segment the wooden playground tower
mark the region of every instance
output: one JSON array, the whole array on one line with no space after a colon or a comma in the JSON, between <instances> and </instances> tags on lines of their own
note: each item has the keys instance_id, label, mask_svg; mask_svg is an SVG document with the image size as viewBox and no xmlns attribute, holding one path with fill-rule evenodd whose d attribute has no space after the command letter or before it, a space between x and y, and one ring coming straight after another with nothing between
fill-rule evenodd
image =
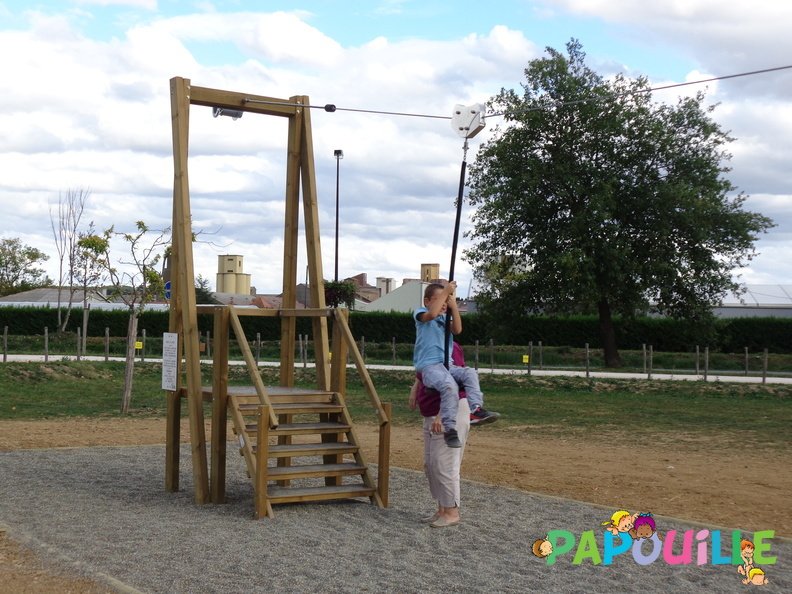
<instances>
[{"instance_id":1,"label":"wooden playground tower","mask_svg":"<svg viewBox=\"0 0 792 594\"><path fill-rule=\"evenodd\" d=\"M255 490L255 517L272 516L272 504L366 497L379 506L388 506L390 404L381 403L350 330L347 310L325 307L309 98L295 95L288 100L193 86L187 78L175 77L170 81L174 162L174 188L171 263L171 303L169 329L179 337L179 370L176 391L167 392L166 464L166 490L177 491L179 486L180 421L182 399L187 399L195 503L224 503L228 413ZM188 169L189 118L191 105L288 118L287 172L286 177L282 308L278 310L196 305ZM380 428L377 477L375 482L364 459L345 403L347 358L353 360L376 413ZM243 329L241 316L274 316L281 319L280 386L265 387ZM294 388L296 317L311 317L316 361L316 388ZM301 187L311 301L315 308L296 309L298 229ZM213 385L202 386L197 313L214 315ZM247 365L251 386L228 385L228 354L231 331L235 336ZM210 458L212 470L208 471L203 402L212 402ZM333 319L331 350L327 318Z\"/></svg>"}]
</instances>

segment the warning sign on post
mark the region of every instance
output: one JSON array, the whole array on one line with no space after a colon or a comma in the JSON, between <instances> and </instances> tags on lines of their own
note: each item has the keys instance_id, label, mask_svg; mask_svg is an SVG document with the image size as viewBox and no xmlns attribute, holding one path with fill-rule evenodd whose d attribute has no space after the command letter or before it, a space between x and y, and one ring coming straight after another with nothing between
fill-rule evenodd
<instances>
[{"instance_id":1,"label":"warning sign on post","mask_svg":"<svg viewBox=\"0 0 792 594\"><path fill-rule=\"evenodd\" d=\"M178 353L178 333L163 333L162 373L162 390L175 391L177 387Z\"/></svg>"}]
</instances>

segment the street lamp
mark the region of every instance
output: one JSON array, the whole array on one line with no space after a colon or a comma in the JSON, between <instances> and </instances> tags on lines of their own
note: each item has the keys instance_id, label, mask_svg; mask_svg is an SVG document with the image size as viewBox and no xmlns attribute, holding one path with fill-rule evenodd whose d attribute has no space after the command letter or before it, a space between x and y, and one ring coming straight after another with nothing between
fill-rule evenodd
<instances>
[{"instance_id":1,"label":"street lamp","mask_svg":"<svg viewBox=\"0 0 792 594\"><path fill-rule=\"evenodd\" d=\"M335 214L335 259L334 278L335 282L338 282L338 264L339 242L339 183L340 161L343 157L343 150L339 149L334 149L334 156L337 162L336 175L336 191Z\"/></svg>"}]
</instances>

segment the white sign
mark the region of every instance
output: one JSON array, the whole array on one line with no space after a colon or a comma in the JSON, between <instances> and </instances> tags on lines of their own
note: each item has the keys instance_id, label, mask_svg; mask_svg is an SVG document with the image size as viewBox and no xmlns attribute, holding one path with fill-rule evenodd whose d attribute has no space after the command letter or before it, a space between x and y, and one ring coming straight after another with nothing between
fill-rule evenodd
<instances>
[{"instance_id":1,"label":"white sign","mask_svg":"<svg viewBox=\"0 0 792 594\"><path fill-rule=\"evenodd\" d=\"M177 387L178 359L178 333L165 332L163 336L162 371L162 390L175 391Z\"/></svg>"}]
</instances>

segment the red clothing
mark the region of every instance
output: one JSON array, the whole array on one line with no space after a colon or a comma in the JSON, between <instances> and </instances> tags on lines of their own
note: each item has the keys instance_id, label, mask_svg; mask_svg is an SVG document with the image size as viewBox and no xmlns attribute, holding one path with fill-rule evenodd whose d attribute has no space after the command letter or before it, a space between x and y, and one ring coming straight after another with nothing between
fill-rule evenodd
<instances>
[{"instance_id":1,"label":"red clothing","mask_svg":"<svg viewBox=\"0 0 792 594\"><path fill-rule=\"evenodd\" d=\"M422 416L427 417L438 416L440 407L440 394L436 390L425 388L421 380L421 374L417 372L416 376L419 382L417 393L417 402ZM453 341L453 349L451 355L451 359L453 364L459 367L465 367L464 353L461 346L457 343ZM459 390L459 399L466 398L465 391Z\"/></svg>"}]
</instances>

